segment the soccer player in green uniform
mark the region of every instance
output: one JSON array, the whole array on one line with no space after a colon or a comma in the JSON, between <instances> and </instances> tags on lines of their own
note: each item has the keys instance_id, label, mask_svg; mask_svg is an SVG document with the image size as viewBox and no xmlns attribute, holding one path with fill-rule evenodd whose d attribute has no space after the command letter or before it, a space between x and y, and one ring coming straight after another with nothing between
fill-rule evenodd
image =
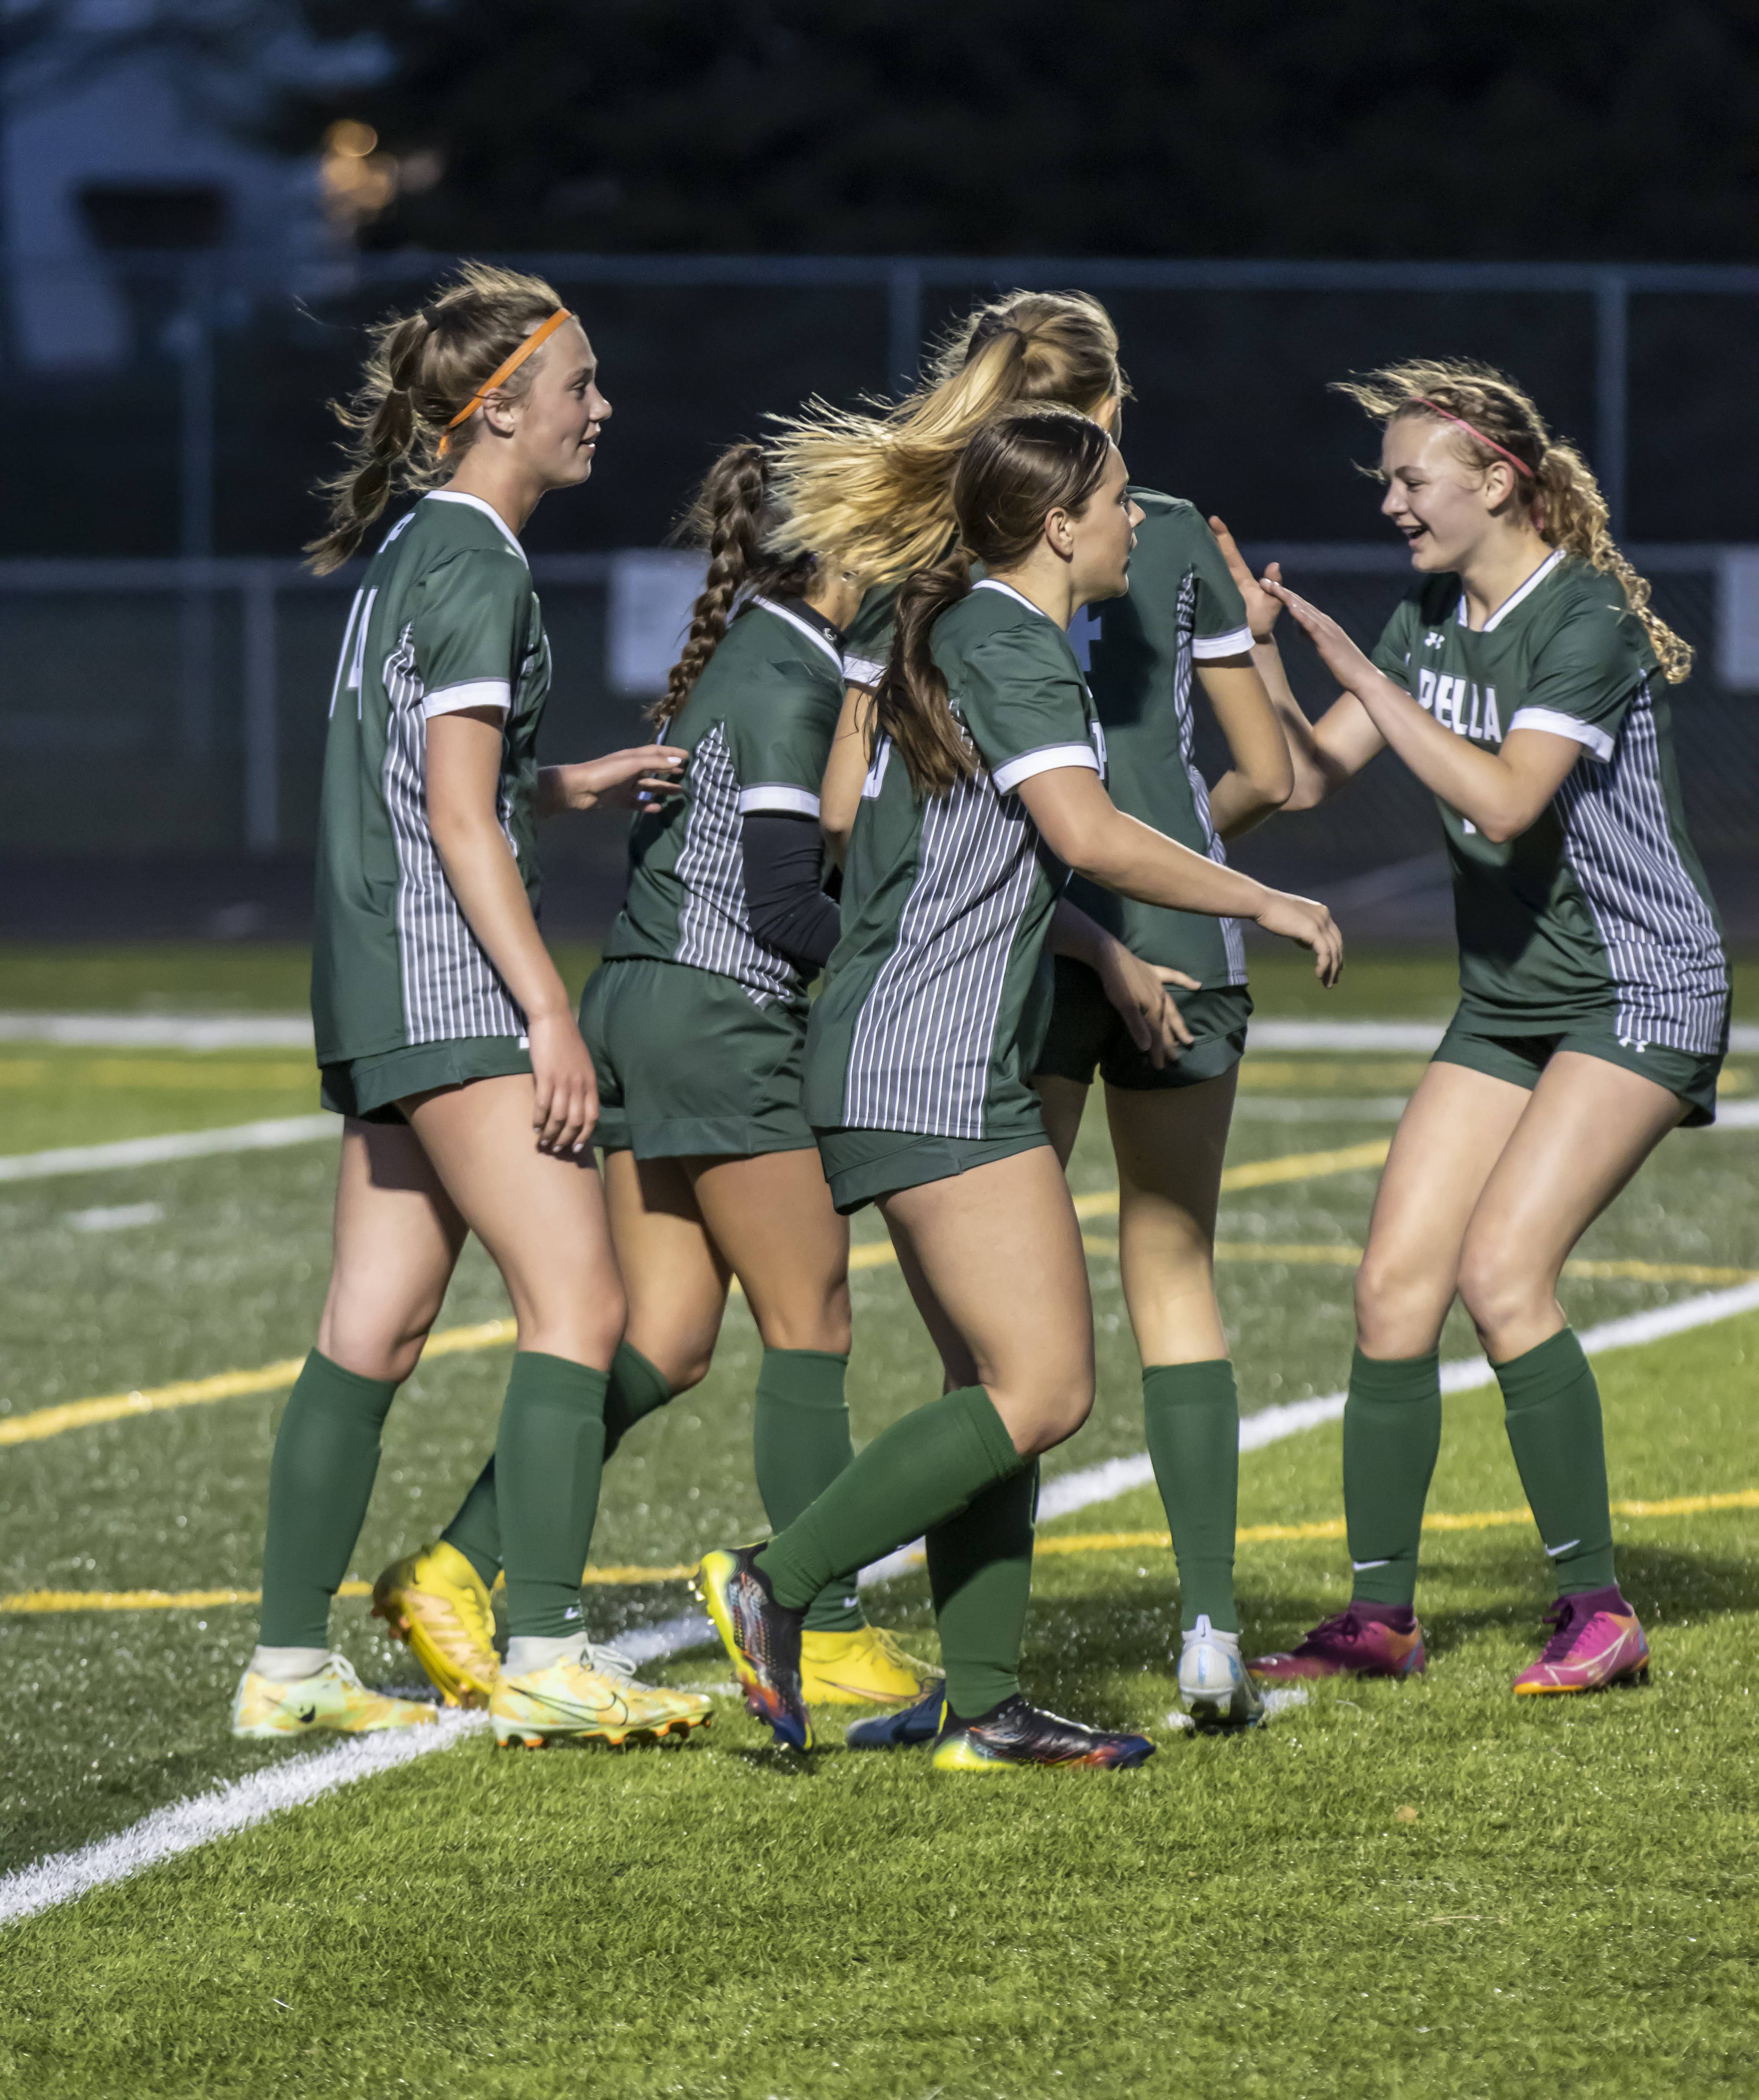
<instances>
[{"instance_id":1,"label":"soccer player in green uniform","mask_svg":"<svg viewBox=\"0 0 1759 2100\"><path fill-rule=\"evenodd\" d=\"M272 1464L260 1639L233 1703L233 1732L252 1739L432 1723L431 1706L373 1696L328 1644L329 1608L353 1553L378 1467L381 1427L398 1384L413 1368L467 1232L476 1233L500 1269L518 1315L518 1343L497 1436L511 1643L491 1714L502 1745L687 1732L709 1718L705 1698L651 1690L590 1667L580 1588L598 1498L607 1379L625 1308L588 1137L597 1110L592 1063L537 926L536 818L545 807L585 806L620 783L662 781L678 756L652 746L541 774L533 752L550 677L549 650L518 532L546 492L585 483L608 409L581 324L541 280L474 264L426 311L382 324L347 424L358 435L351 467L334 486L333 527L312 549L320 571L351 555L397 483L428 492L384 539L352 605L332 697L320 818L312 1004L325 1103L345 1118L332 1277L317 1338L283 1414Z\"/></svg>"},{"instance_id":2,"label":"soccer player in green uniform","mask_svg":"<svg viewBox=\"0 0 1759 2100\"><path fill-rule=\"evenodd\" d=\"M981 428L960 459L952 488L961 549L900 591L892 660L877 699L877 734L846 862L842 935L811 1025L804 1101L839 1210L878 1202L919 1308L957 1385L874 1438L802 1515L761 1548L715 1551L704 1558L703 1589L753 1709L797 1748L812 1740L798 1663L802 1615L825 1584L925 1533L947 1683L934 1761L943 1770L988 1771L1036 1764L1137 1765L1152 1751L1147 1737L1099 1731L1032 1707L1018 1688L1038 1457L1078 1429L1093 1401L1093 1322L1078 1223L1029 1078L1049 1004L1046 940L1066 867L1160 906L1248 917L1313 946L1328 982L1341 956L1324 907L1271 892L1123 815L1105 795L1098 722L1066 631L1083 605L1125 590L1135 518L1121 457L1097 422L1065 409L1013 412ZM986 570L974 588L967 550Z\"/></svg>"},{"instance_id":3,"label":"soccer player in green uniform","mask_svg":"<svg viewBox=\"0 0 1759 2100\"><path fill-rule=\"evenodd\" d=\"M632 829L628 897L581 1003L581 1025L596 1065L611 1230L630 1308L607 1401L608 1453L630 1426L707 1374L733 1277L738 1277L765 1345L755 1400L754 1455L758 1485L773 1528L789 1523L847 1463L851 1449L845 1382L851 1338L847 1223L834 1209L800 1096L810 986L836 945L838 909L824 889L818 792L843 695L841 626L859 603L860 589L833 567L765 552L775 517L761 446L731 448L709 472L687 523L710 562L681 659L654 713L656 732L687 757L679 793L650 804ZM839 1704L916 1702L936 1679L883 1630L868 1626L852 1582L836 1582L807 1613L802 1656L811 1696ZM492 1582L498 1534L493 1458L442 1541L467 1555ZM406 1608L440 1608L417 1570L398 1583Z\"/></svg>"},{"instance_id":4,"label":"soccer player in green uniform","mask_svg":"<svg viewBox=\"0 0 1759 2100\"><path fill-rule=\"evenodd\" d=\"M1354 1599L1293 1651L1253 1665L1266 1678L1420 1672L1425 1656L1413 1608L1423 1509L1440 1435L1438 1339L1456 1293L1474 1321L1505 1396L1507 1432L1559 1595L1540 1654L1514 1682L1523 1696L1577 1692L1644 1673L1649 1651L1637 1614L1616 1585L1598 1389L1555 1292L1575 1243L1671 1128L1712 1121L1730 991L1717 917L1682 819L1663 686L1687 675L1691 653L1650 609L1648 587L1610 539L1606 504L1580 456L1551 435L1527 395L1500 373L1464 361L1410 360L1341 388L1382 425L1383 512L1406 536L1419 579L1369 656L1274 575L1248 595L1267 673L1278 677L1270 624L1286 604L1345 690L1310 730L1279 680L1299 776L1291 806L1308 806L1337 789L1388 745L1436 796L1452 867L1461 958L1461 1004L1400 1124L1384 1172L1356 1290L1358 1340L1344 1419L1345 1489Z\"/></svg>"},{"instance_id":5,"label":"soccer player in green uniform","mask_svg":"<svg viewBox=\"0 0 1759 2100\"><path fill-rule=\"evenodd\" d=\"M1203 1726L1250 1723L1262 1710L1240 1653L1233 1578L1240 1404L1214 1287L1213 1238L1239 1065L1251 1008L1240 929L1233 922L1142 905L1077 878L1054 935L1057 997L1034 1078L1050 1138L1067 1165L1096 1070L1102 1079L1119 1177L1120 1279L1142 1362L1146 1429L1181 1579L1181 1697ZM1256 667L1241 595L1204 518L1187 501L1134 487L1141 519L1129 594L1080 614L1069 635L1091 690L1108 752L1107 787L1120 808L1195 850L1225 861L1222 838L1247 830L1284 801L1293 781L1285 735ZM1116 432L1126 390L1110 318L1082 294L1016 293L975 310L949 342L926 395L898 410L891 431L865 431L859 418L819 416L798 425L790 452L796 528L873 567L887 544L860 527L882 513L893 549L943 545L953 530L946 475L929 475L933 454L992 412L997 395L1060 399ZM890 646L893 589L871 589L850 633L851 681L871 691ZM862 694L852 695L824 801L828 829L846 832L859 796ZM1127 954L1182 990L1176 1007L1160 995L1166 1025L1147 1032L1114 1001L1119 955ZM1192 764L1196 688L1222 726L1233 764L1209 791Z\"/></svg>"}]
</instances>

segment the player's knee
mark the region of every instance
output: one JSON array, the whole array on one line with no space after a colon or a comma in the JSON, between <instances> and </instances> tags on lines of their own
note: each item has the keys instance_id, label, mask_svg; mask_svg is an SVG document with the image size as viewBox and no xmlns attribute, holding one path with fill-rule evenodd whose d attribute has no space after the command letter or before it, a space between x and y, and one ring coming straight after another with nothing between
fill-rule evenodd
<instances>
[{"instance_id":1,"label":"player's knee","mask_svg":"<svg viewBox=\"0 0 1759 2100\"><path fill-rule=\"evenodd\" d=\"M1552 1292L1535 1264L1505 1245L1491 1242L1477 1242L1470 1235L1461 1260L1459 1296L1481 1338L1487 1339L1520 1321L1551 1298Z\"/></svg>"},{"instance_id":2,"label":"player's knee","mask_svg":"<svg viewBox=\"0 0 1759 2100\"><path fill-rule=\"evenodd\" d=\"M1023 1458L1035 1458L1067 1440L1084 1425L1093 1407L1095 1386L1091 1368L1068 1370L1063 1376L1034 1379L1023 1388L1010 1390L989 1388L991 1398Z\"/></svg>"}]
</instances>

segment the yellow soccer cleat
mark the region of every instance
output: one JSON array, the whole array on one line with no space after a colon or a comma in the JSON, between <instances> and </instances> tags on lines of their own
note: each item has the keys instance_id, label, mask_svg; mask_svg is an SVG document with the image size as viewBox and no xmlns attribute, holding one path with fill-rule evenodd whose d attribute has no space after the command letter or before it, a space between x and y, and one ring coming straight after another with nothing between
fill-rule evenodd
<instances>
[{"instance_id":1,"label":"yellow soccer cleat","mask_svg":"<svg viewBox=\"0 0 1759 2100\"><path fill-rule=\"evenodd\" d=\"M940 1674L908 1654L890 1631L865 1626L849 1633L806 1630L801 1635L802 1692L806 1704L882 1705L914 1704L922 1698Z\"/></svg>"},{"instance_id":2,"label":"yellow soccer cleat","mask_svg":"<svg viewBox=\"0 0 1759 2100\"><path fill-rule=\"evenodd\" d=\"M310 1676L290 1681L272 1680L247 1669L238 1686L232 1714L232 1734L239 1739L266 1740L329 1731L356 1734L435 1724L436 1710L427 1703L388 1697L367 1690L344 1657L333 1652L320 1670Z\"/></svg>"},{"instance_id":3,"label":"yellow soccer cleat","mask_svg":"<svg viewBox=\"0 0 1759 2100\"><path fill-rule=\"evenodd\" d=\"M661 1740L672 1734L684 1736L711 1720L713 1703L706 1696L647 1687L630 1678L603 1674L566 1657L546 1668L514 1679L501 1678L488 1706L498 1746L538 1749L559 1742L599 1742L618 1746L632 1736Z\"/></svg>"},{"instance_id":4,"label":"yellow soccer cleat","mask_svg":"<svg viewBox=\"0 0 1759 2100\"><path fill-rule=\"evenodd\" d=\"M466 1556L443 1541L392 1563L374 1584L372 1609L396 1638L405 1642L448 1705L478 1707L487 1705L501 1676L493 1643L493 1621L489 1593Z\"/></svg>"}]
</instances>

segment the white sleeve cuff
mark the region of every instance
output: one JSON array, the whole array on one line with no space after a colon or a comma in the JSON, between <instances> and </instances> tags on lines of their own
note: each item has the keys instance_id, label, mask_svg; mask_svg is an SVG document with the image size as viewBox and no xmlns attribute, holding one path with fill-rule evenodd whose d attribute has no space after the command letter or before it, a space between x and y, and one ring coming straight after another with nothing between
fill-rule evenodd
<instances>
[{"instance_id":1,"label":"white sleeve cuff","mask_svg":"<svg viewBox=\"0 0 1759 2100\"><path fill-rule=\"evenodd\" d=\"M1615 739L1601 729L1562 712L1541 708L1531 707L1517 709L1509 726L1510 730L1524 728L1558 735L1583 745L1602 761L1611 761L1615 750Z\"/></svg>"},{"instance_id":2,"label":"white sleeve cuff","mask_svg":"<svg viewBox=\"0 0 1759 2100\"><path fill-rule=\"evenodd\" d=\"M820 814L820 800L817 795L797 787L780 783L762 783L740 791L736 805L740 814L764 812L791 814L815 818Z\"/></svg>"},{"instance_id":3,"label":"white sleeve cuff","mask_svg":"<svg viewBox=\"0 0 1759 2100\"><path fill-rule=\"evenodd\" d=\"M1011 792L1025 780L1051 770L1081 767L1099 773L1099 761L1090 743L1070 743L1043 748L1019 756L992 771L992 779L996 789L1001 793Z\"/></svg>"},{"instance_id":4,"label":"white sleeve cuff","mask_svg":"<svg viewBox=\"0 0 1759 2100\"><path fill-rule=\"evenodd\" d=\"M884 663L846 654L843 659L843 673L846 682L876 690L883 676L886 666Z\"/></svg>"},{"instance_id":5,"label":"white sleeve cuff","mask_svg":"<svg viewBox=\"0 0 1759 2100\"><path fill-rule=\"evenodd\" d=\"M1198 661L1210 660L1249 653L1253 643L1249 627L1244 627L1216 636L1194 638L1192 644L1193 658Z\"/></svg>"},{"instance_id":6,"label":"white sleeve cuff","mask_svg":"<svg viewBox=\"0 0 1759 2100\"><path fill-rule=\"evenodd\" d=\"M511 686L508 680L484 679L451 686L426 695L422 702L422 713L428 718L450 712L482 708L491 708L506 712L510 710Z\"/></svg>"}]
</instances>

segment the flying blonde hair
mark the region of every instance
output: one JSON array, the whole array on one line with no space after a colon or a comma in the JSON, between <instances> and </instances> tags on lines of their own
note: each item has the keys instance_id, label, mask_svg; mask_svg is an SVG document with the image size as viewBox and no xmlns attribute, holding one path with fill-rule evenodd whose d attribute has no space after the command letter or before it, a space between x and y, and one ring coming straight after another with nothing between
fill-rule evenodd
<instances>
[{"instance_id":1,"label":"flying blonde hair","mask_svg":"<svg viewBox=\"0 0 1759 2100\"><path fill-rule=\"evenodd\" d=\"M1666 682L1677 685L1690 673L1694 651L1651 609L1650 585L1615 544L1610 532L1608 505L1589 465L1573 445L1551 435L1531 399L1510 377L1487 365L1461 359L1412 359L1333 383L1333 386L1385 426L1405 416L1421 416L1453 426L1461 453L1483 470L1502 460L1517 467L1516 484L1507 504L1524 506L1545 541L1617 580L1631 611L1641 620Z\"/></svg>"},{"instance_id":2,"label":"flying blonde hair","mask_svg":"<svg viewBox=\"0 0 1759 2100\"><path fill-rule=\"evenodd\" d=\"M951 489L961 455L975 431L1010 408L1032 404L1064 405L1089 415L1130 390L1119 364L1117 332L1103 306L1085 293L1015 291L975 310L956 329L938 352L927 382L894 406L873 404L846 412L816 399L795 417L780 418L771 445L775 495L784 514L772 544L780 553L815 552L839 562L870 585L892 582L940 558L956 527Z\"/></svg>"}]
</instances>

